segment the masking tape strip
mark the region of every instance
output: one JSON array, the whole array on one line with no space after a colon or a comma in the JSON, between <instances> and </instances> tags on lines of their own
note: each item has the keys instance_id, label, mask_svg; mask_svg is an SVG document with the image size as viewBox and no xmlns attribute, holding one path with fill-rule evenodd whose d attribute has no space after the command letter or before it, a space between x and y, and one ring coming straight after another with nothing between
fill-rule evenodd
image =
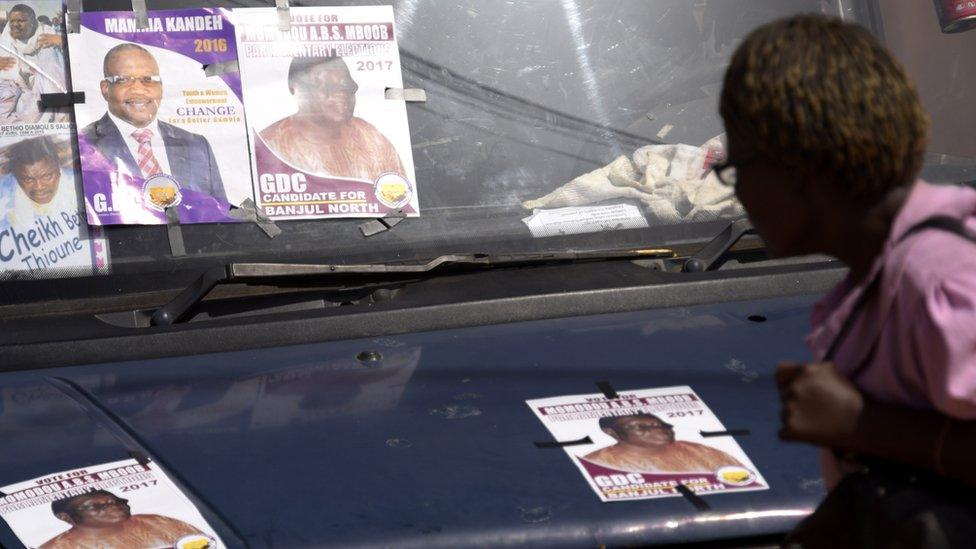
<instances>
[{"instance_id":1,"label":"masking tape strip","mask_svg":"<svg viewBox=\"0 0 976 549\"><path fill-rule=\"evenodd\" d=\"M67 0L65 15L65 22L67 33L79 33L80 29L80 14L82 10L82 4L81 0Z\"/></svg>"},{"instance_id":2,"label":"masking tape strip","mask_svg":"<svg viewBox=\"0 0 976 549\"><path fill-rule=\"evenodd\" d=\"M230 73L239 73L239 65L238 60L229 60L221 62L205 65L203 67L204 72L207 77L217 76Z\"/></svg>"},{"instance_id":3,"label":"masking tape strip","mask_svg":"<svg viewBox=\"0 0 976 549\"><path fill-rule=\"evenodd\" d=\"M613 388L608 381L597 381L596 385L606 398L612 400L618 399L620 398L617 392Z\"/></svg>"},{"instance_id":4,"label":"masking tape strip","mask_svg":"<svg viewBox=\"0 0 976 549\"><path fill-rule=\"evenodd\" d=\"M676 486L675 489L699 511L706 511L711 510L711 506L702 498L695 493L683 483L679 481Z\"/></svg>"},{"instance_id":5,"label":"masking tape strip","mask_svg":"<svg viewBox=\"0 0 976 549\"><path fill-rule=\"evenodd\" d=\"M76 104L85 104L85 92L79 91L80 92L56 93L44 93L40 95L40 105L42 109L57 107L64 107Z\"/></svg>"},{"instance_id":6,"label":"masking tape strip","mask_svg":"<svg viewBox=\"0 0 976 549\"><path fill-rule=\"evenodd\" d=\"M425 89L411 88L385 88L385 99L390 100L396 100L408 102L427 102L427 97Z\"/></svg>"},{"instance_id":7,"label":"masking tape strip","mask_svg":"<svg viewBox=\"0 0 976 549\"><path fill-rule=\"evenodd\" d=\"M386 231L403 221L406 217L401 209L389 213L383 217L370 220L359 225L359 229L363 233L364 237L369 237Z\"/></svg>"},{"instance_id":8,"label":"masking tape strip","mask_svg":"<svg viewBox=\"0 0 976 549\"><path fill-rule=\"evenodd\" d=\"M552 441L534 442L534 445L538 448L560 448L568 446L587 444L592 444L592 441L589 435L580 439L562 442Z\"/></svg>"},{"instance_id":9,"label":"masking tape strip","mask_svg":"<svg viewBox=\"0 0 976 549\"><path fill-rule=\"evenodd\" d=\"M146 0L131 0L132 10L135 16L137 29L145 29L149 28Z\"/></svg>"},{"instance_id":10,"label":"masking tape strip","mask_svg":"<svg viewBox=\"0 0 976 549\"><path fill-rule=\"evenodd\" d=\"M278 27L280 31L288 32L291 28L289 5L289 0L274 0L277 8L278 20Z\"/></svg>"},{"instance_id":11,"label":"masking tape strip","mask_svg":"<svg viewBox=\"0 0 976 549\"><path fill-rule=\"evenodd\" d=\"M139 464L145 466L152 460L143 453L138 451L133 450L128 452L129 456L136 460Z\"/></svg>"},{"instance_id":12,"label":"masking tape strip","mask_svg":"<svg viewBox=\"0 0 976 549\"><path fill-rule=\"evenodd\" d=\"M247 198L241 202L239 206L234 207L228 212L230 216L241 220L255 223L270 238L275 238L282 232L280 227L277 226L274 221L262 215L257 209L255 204L251 198Z\"/></svg>"},{"instance_id":13,"label":"masking tape strip","mask_svg":"<svg viewBox=\"0 0 976 549\"><path fill-rule=\"evenodd\" d=\"M174 257L186 256L184 243L179 216L178 209L173 207L166 208L167 229L171 252Z\"/></svg>"},{"instance_id":14,"label":"masking tape strip","mask_svg":"<svg viewBox=\"0 0 976 549\"><path fill-rule=\"evenodd\" d=\"M359 225L359 228L364 237L370 237L388 230L388 226L377 219L373 219Z\"/></svg>"},{"instance_id":15,"label":"masking tape strip","mask_svg":"<svg viewBox=\"0 0 976 549\"><path fill-rule=\"evenodd\" d=\"M745 436L750 435L750 431L747 429L732 429L724 431L700 431L699 435L705 438L711 437L728 436Z\"/></svg>"}]
</instances>

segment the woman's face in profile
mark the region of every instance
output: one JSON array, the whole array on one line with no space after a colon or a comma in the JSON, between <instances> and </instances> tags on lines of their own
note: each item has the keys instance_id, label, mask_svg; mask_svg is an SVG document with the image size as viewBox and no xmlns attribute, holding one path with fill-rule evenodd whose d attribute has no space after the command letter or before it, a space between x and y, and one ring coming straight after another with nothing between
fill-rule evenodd
<instances>
[{"instance_id":1,"label":"woman's face in profile","mask_svg":"<svg viewBox=\"0 0 976 549\"><path fill-rule=\"evenodd\" d=\"M808 189L803 188L811 183L805 175L761 154L756 146L747 138L730 134L728 138L729 161L735 166L736 176L735 193L745 209L755 229L765 242L771 256L781 257L814 252L807 244L810 234L817 230L816 220L806 196Z\"/></svg>"}]
</instances>

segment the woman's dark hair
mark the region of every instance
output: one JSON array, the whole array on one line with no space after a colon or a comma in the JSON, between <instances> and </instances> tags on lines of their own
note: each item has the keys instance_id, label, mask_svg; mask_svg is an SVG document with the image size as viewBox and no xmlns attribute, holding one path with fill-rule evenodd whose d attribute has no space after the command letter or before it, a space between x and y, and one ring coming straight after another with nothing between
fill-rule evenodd
<instances>
[{"instance_id":1,"label":"woman's dark hair","mask_svg":"<svg viewBox=\"0 0 976 549\"><path fill-rule=\"evenodd\" d=\"M730 139L743 139L757 148L762 155L793 169L806 169L833 181L858 202L874 204L894 188L912 183L920 168L928 137L928 120L913 85L903 68L873 35L861 26L822 16L800 15L768 23L753 31L736 50L727 71L719 105Z\"/></svg>"}]
</instances>

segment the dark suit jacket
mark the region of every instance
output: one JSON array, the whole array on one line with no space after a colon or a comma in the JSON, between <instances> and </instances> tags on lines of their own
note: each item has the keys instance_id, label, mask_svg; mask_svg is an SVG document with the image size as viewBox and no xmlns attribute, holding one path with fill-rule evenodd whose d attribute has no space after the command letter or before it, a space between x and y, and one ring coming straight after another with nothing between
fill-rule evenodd
<instances>
[{"instance_id":1,"label":"dark suit jacket","mask_svg":"<svg viewBox=\"0 0 976 549\"><path fill-rule=\"evenodd\" d=\"M172 175L182 187L199 191L224 201L226 197L221 177L209 142L202 136L160 121L158 123ZM132 174L141 174L138 164L133 157L118 128L106 112L103 117L83 128L81 132L89 143L110 160L121 158Z\"/></svg>"}]
</instances>

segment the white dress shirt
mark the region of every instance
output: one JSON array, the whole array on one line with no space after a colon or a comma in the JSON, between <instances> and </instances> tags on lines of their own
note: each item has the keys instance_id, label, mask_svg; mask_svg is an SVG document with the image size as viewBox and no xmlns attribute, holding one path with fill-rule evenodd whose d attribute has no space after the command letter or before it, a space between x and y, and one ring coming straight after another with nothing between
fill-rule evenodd
<instances>
[{"instance_id":1,"label":"white dress shirt","mask_svg":"<svg viewBox=\"0 0 976 549\"><path fill-rule=\"evenodd\" d=\"M144 128L152 130L152 137L150 143L154 155L163 173L168 175L172 175L165 148L158 124L157 120L153 119L151 123ZM130 151L137 166L139 162L139 143L131 133L143 128L138 128L108 112L109 116L119 130L125 143ZM132 175L142 176L141 173Z\"/></svg>"}]
</instances>

